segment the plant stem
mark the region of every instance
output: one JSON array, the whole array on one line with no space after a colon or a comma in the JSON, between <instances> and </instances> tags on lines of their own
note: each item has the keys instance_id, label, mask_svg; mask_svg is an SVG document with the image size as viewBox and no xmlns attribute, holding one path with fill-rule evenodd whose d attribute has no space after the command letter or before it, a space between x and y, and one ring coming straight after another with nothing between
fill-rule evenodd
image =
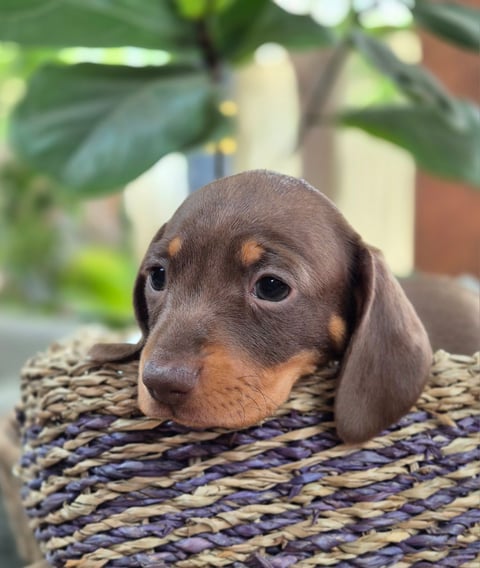
<instances>
[{"instance_id":1,"label":"plant stem","mask_svg":"<svg viewBox=\"0 0 480 568\"><path fill-rule=\"evenodd\" d=\"M301 119L296 150L300 148L305 140L306 136L309 131L321 118L327 102L338 77L350 52L350 41L347 33L333 51L318 81L313 90L310 100L306 105L306 109Z\"/></svg>"},{"instance_id":2,"label":"plant stem","mask_svg":"<svg viewBox=\"0 0 480 568\"><path fill-rule=\"evenodd\" d=\"M211 78L212 82L217 83L221 82L222 68L221 59L212 40L209 28L208 15L197 21L197 42L203 57L204 64Z\"/></svg>"},{"instance_id":3,"label":"plant stem","mask_svg":"<svg viewBox=\"0 0 480 568\"><path fill-rule=\"evenodd\" d=\"M197 37L199 46L202 53L205 66L210 76L210 79L217 88L221 87L223 80L223 68L221 56L218 53L210 34L208 17L213 10L213 3L210 1L210 8L202 19L197 23ZM225 156L221 151L217 143L215 151L213 167L215 179L225 176Z\"/></svg>"}]
</instances>

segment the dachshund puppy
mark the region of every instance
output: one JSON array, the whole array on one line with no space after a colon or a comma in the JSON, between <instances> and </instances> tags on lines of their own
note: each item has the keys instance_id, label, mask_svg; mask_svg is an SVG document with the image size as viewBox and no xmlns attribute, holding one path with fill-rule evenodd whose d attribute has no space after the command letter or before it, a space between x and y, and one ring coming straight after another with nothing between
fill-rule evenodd
<instances>
[{"instance_id":1,"label":"dachshund puppy","mask_svg":"<svg viewBox=\"0 0 480 568\"><path fill-rule=\"evenodd\" d=\"M340 360L334 419L339 436L347 442L360 442L371 438L403 416L417 400L428 376L432 353L426 331L402 289L388 269L380 252L364 243L328 198L302 180L266 171L252 171L217 180L191 195L153 238L139 271L134 290L134 309L143 336L138 344L96 345L90 354L93 359L104 362L140 357L138 404L144 415L161 419L170 419L193 428L244 428L266 418L288 398L291 388L300 377L333 360Z\"/></svg>"}]
</instances>

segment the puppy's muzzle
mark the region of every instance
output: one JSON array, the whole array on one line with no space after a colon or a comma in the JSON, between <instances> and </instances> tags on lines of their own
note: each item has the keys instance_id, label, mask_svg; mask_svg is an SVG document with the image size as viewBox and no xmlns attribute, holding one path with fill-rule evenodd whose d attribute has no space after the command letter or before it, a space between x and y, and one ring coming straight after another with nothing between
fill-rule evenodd
<instances>
[{"instance_id":1,"label":"puppy's muzzle","mask_svg":"<svg viewBox=\"0 0 480 568\"><path fill-rule=\"evenodd\" d=\"M153 361L147 361L144 367L142 379L151 396L157 401L166 405L173 406L181 404L187 397L197 384L200 370L192 367L160 364Z\"/></svg>"}]
</instances>

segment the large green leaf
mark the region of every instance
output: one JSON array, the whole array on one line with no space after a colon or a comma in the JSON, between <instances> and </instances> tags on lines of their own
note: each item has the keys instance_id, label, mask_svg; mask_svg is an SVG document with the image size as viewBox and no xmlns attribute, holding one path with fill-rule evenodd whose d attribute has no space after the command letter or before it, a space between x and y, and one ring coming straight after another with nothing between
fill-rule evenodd
<instances>
[{"instance_id":1,"label":"large green leaf","mask_svg":"<svg viewBox=\"0 0 480 568\"><path fill-rule=\"evenodd\" d=\"M0 0L0 40L12 41L27 45L103 47L132 46L170 50L192 46L194 37L190 23L179 16L171 0Z\"/></svg>"},{"instance_id":2,"label":"large green leaf","mask_svg":"<svg viewBox=\"0 0 480 568\"><path fill-rule=\"evenodd\" d=\"M210 29L219 53L229 60L236 62L244 60L253 54L256 48L265 43L270 42L278 43L290 49L304 49L332 45L335 40L335 35L331 30L318 24L308 16L290 14L279 7L271 0L236 0L212 20Z\"/></svg>"},{"instance_id":3,"label":"large green leaf","mask_svg":"<svg viewBox=\"0 0 480 568\"><path fill-rule=\"evenodd\" d=\"M461 120L461 116L457 116L457 110L455 101L437 79L423 67L402 62L385 43L374 38L359 30L354 30L351 34L352 41L356 49L379 71L384 75L390 78L401 92L413 101L437 107L439 111L446 113L453 122Z\"/></svg>"},{"instance_id":4,"label":"large green leaf","mask_svg":"<svg viewBox=\"0 0 480 568\"><path fill-rule=\"evenodd\" d=\"M416 0L415 5L412 10L413 15L415 19L421 26L444 39L465 48L479 52L480 48L480 9L455 3L449 3L437 1L433 2L425 0Z\"/></svg>"},{"instance_id":5,"label":"large green leaf","mask_svg":"<svg viewBox=\"0 0 480 568\"><path fill-rule=\"evenodd\" d=\"M69 66L47 66L40 68L32 78L26 96L13 113L11 125L11 137L14 146L23 157L35 167L54 176L67 186L86 194L115 189L137 176L168 152L184 150L207 139L210 131L219 126L214 89L205 73L189 69L165 67L132 68L128 67L87 64Z\"/></svg>"},{"instance_id":6,"label":"large green leaf","mask_svg":"<svg viewBox=\"0 0 480 568\"><path fill-rule=\"evenodd\" d=\"M480 187L480 109L467 101L458 101L457 105L463 116L463 125L454 125L433 107L419 106L385 106L343 112L338 119L342 124L359 128L373 135L389 141L405 149L412 154L418 165L426 170L443 177L459 180Z\"/></svg>"}]
</instances>

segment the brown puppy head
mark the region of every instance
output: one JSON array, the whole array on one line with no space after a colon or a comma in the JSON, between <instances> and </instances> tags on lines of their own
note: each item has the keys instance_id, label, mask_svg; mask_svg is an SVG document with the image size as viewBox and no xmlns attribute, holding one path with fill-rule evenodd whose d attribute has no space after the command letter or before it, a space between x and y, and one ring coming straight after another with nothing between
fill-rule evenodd
<instances>
[{"instance_id":1,"label":"brown puppy head","mask_svg":"<svg viewBox=\"0 0 480 568\"><path fill-rule=\"evenodd\" d=\"M406 413L419 395L427 376L431 353L426 334L418 318L378 252L365 245L329 200L303 181L266 171L252 171L215 181L190 196L154 238L140 267L134 291L135 313L144 337L137 346L98 346L91 355L100 360L116 360L140 354L139 407L147 416L173 420L194 428L218 427L239 428L251 425L271 414L288 396L296 379L332 359L342 360L335 407L338 434L346 441L361 441L371 437Z\"/></svg>"}]
</instances>

